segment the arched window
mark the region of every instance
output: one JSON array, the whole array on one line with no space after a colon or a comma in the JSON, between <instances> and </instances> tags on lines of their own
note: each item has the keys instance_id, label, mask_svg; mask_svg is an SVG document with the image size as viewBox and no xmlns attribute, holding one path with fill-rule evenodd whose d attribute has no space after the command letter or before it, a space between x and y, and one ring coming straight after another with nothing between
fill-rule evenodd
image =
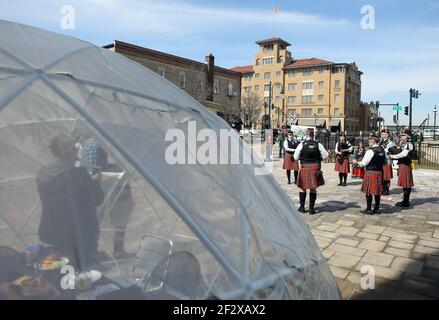
<instances>
[{"instance_id":1,"label":"arched window","mask_svg":"<svg viewBox=\"0 0 439 320\"><path fill-rule=\"evenodd\" d=\"M283 63L284 61L284 57L283 56L279 56L278 59L278 63Z\"/></svg>"},{"instance_id":2,"label":"arched window","mask_svg":"<svg viewBox=\"0 0 439 320\"><path fill-rule=\"evenodd\" d=\"M259 65L260 63L260 59L256 59L256 65Z\"/></svg>"}]
</instances>

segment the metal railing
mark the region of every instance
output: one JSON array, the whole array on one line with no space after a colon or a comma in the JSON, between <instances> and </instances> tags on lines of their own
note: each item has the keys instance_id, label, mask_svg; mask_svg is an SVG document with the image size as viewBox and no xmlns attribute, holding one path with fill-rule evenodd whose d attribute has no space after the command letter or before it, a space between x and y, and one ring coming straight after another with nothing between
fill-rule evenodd
<instances>
[{"instance_id":1,"label":"metal railing","mask_svg":"<svg viewBox=\"0 0 439 320\"><path fill-rule=\"evenodd\" d=\"M433 143L435 142L421 142L417 145L418 149L418 167L428 168L439 169L439 142Z\"/></svg>"}]
</instances>

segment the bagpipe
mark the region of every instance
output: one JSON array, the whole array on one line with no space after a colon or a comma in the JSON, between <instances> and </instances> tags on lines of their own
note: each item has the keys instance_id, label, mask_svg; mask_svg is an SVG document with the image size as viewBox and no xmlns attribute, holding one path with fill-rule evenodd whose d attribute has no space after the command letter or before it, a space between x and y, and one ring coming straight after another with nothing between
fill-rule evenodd
<instances>
[{"instance_id":1,"label":"bagpipe","mask_svg":"<svg viewBox=\"0 0 439 320\"><path fill-rule=\"evenodd\" d=\"M350 147L351 146L346 143L339 143L338 146L337 151L342 153L338 155L338 161L340 165L343 164L344 160L349 159L349 151L342 152L341 150L344 150L350 148Z\"/></svg>"}]
</instances>

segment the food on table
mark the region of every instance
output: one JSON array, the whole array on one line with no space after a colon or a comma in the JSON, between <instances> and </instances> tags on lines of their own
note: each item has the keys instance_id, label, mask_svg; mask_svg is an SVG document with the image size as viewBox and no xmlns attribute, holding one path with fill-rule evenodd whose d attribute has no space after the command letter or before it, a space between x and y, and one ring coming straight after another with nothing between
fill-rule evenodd
<instances>
[{"instance_id":1,"label":"food on table","mask_svg":"<svg viewBox=\"0 0 439 320\"><path fill-rule=\"evenodd\" d=\"M40 269L43 270L51 270L58 269L62 267L67 264L68 264L69 260L65 257L61 257L58 253L54 253L49 255L41 262Z\"/></svg>"},{"instance_id":2,"label":"food on table","mask_svg":"<svg viewBox=\"0 0 439 320\"><path fill-rule=\"evenodd\" d=\"M23 296L26 297L38 296L50 294L55 291L54 287L47 281L42 279L41 276L22 276L13 281L13 286L17 287L20 291Z\"/></svg>"}]
</instances>

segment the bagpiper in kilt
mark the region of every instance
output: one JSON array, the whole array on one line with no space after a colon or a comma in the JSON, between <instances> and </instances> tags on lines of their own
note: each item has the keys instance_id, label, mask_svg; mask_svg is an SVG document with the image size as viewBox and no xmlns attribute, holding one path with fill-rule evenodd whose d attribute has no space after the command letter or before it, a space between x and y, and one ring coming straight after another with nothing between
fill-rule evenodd
<instances>
[{"instance_id":1,"label":"bagpiper in kilt","mask_svg":"<svg viewBox=\"0 0 439 320\"><path fill-rule=\"evenodd\" d=\"M396 206L405 207L410 207L410 201L411 189L414 185L413 176L411 165L412 159L411 154L414 149L413 143L410 140L411 136L411 132L409 129L405 129L401 135L401 152L395 155L389 155L390 159L397 159L399 167L398 174L398 186L403 188L403 201L396 203Z\"/></svg>"},{"instance_id":2,"label":"bagpiper in kilt","mask_svg":"<svg viewBox=\"0 0 439 320\"><path fill-rule=\"evenodd\" d=\"M364 167L361 167L359 166L355 163L353 163L352 168L352 177L355 178L359 178L363 179L364 177ZM361 141L357 150L354 155L354 159L358 162L359 162L363 159L366 152L366 151L362 142Z\"/></svg>"},{"instance_id":3,"label":"bagpiper in kilt","mask_svg":"<svg viewBox=\"0 0 439 320\"><path fill-rule=\"evenodd\" d=\"M383 189L383 166L386 160L386 156L384 148L378 145L379 138L373 135L369 137L369 149L361 162L354 161L358 166L366 168L364 177L361 189L366 195L367 209L361 212L370 215L379 213L380 200ZM372 196L375 200L375 206L372 212Z\"/></svg>"},{"instance_id":4,"label":"bagpiper in kilt","mask_svg":"<svg viewBox=\"0 0 439 320\"><path fill-rule=\"evenodd\" d=\"M294 157L297 162L300 158L301 166L299 173L297 185L301 190L299 193L300 203L299 212L305 213L306 190L310 190L310 194L309 213L312 215L316 213L314 206L317 198L317 188L324 184L323 174L321 170L321 160L328 158L328 153L323 145L314 140L314 129L308 129L306 140L300 143L295 152Z\"/></svg>"},{"instance_id":5,"label":"bagpiper in kilt","mask_svg":"<svg viewBox=\"0 0 439 320\"><path fill-rule=\"evenodd\" d=\"M395 147L395 145L389 138L389 133L388 129L384 128L381 132L381 139L379 143L380 146L385 150L386 154L386 161L383 167L383 195L389 195L390 193L390 183L393 176L392 162L388 157L389 149Z\"/></svg>"},{"instance_id":6,"label":"bagpiper in kilt","mask_svg":"<svg viewBox=\"0 0 439 320\"><path fill-rule=\"evenodd\" d=\"M284 142L283 146L285 151L283 165L283 169L287 171L286 172L288 180L288 184L291 184L291 170L294 171L294 176L295 180L294 183L297 184L297 179L298 175L299 167L298 161L295 161L294 156L294 152L299 144L296 139L295 141L293 138L293 133L289 130L287 137L287 138Z\"/></svg>"},{"instance_id":7,"label":"bagpiper in kilt","mask_svg":"<svg viewBox=\"0 0 439 320\"><path fill-rule=\"evenodd\" d=\"M340 181L338 185L341 186L347 186L347 177L349 172L350 174L349 155L353 149L352 145L346 141L346 137L342 133L340 136L340 141L336 144L335 149L336 157L334 170L339 172L339 179Z\"/></svg>"}]
</instances>

